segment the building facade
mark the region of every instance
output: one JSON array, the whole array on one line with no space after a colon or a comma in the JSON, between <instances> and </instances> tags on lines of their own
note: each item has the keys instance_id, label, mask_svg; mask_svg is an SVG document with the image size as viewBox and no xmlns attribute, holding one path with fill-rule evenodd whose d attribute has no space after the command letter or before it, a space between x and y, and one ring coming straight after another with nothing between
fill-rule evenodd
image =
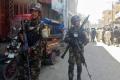
<instances>
[{"instance_id":1,"label":"building facade","mask_svg":"<svg viewBox=\"0 0 120 80\"><path fill-rule=\"evenodd\" d=\"M104 26L109 26L113 27L117 25L120 25L120 2L116 2L115 4L112 4L112 9L111 10L107 10L103 11L103 18L102 16Z\"/></svg>"},{"instance_id":2,"label":"building facade","mask_svg":"<svg viewBox=\"0 0 120 80\"><path fill-rule=\"evenodd\" d=\"M77 8L78 0L68 0L68 25L70 28L71 22L71 18L72 16L77 14Z\"/></svg>"},{"instance_id":3,"label":"building facade","mask_svg":"<svg viewBox=\"0 0 120 80\"><path fill-rule=\"evenodd\" d=\"M52 0L38 0L38 2L42 4L42 12L44 13L42 13L44 17L50 18L51 19L58 20L58 22L61 16L62 15L64 14L59 14L59 12L58 12L53 9L52 8ZM63 2L63 0L60 1Z\"/></svg>"},{"instance_id":4,"label":"building facade","mask_svg":"<svg viewBox=\"0 0 120 80\"><path fill-rule=\"evenodd\" d=\"M24 14L30 13L29 12L29 8L31 3L37 2L37 0L0 0L0 39L3 39L7 37L9 33L11 24L13 22L11 22L15 15Z\"/></svg>"},{"instance_id":5,"label":"building facade","mask_svg":"<svg viewBox=\"0 0 120 80\"><path fill-rule=\"evenodd\" d=\"M105 10L103 13L103 18L105 27L107 25L109 25L109 24L112 20L112 11L110 10Z\"/></svg>"},{"instance_id":6,"label":"building facade","mask_svg":"<svg viewBox=\"0 0 120 80\"><path fill-rule=\"evenodd\" d=\"M77 14L77 8L78 0L68 0L68 7L69 15L73 15Z\"/></svg>"}]
</instances>

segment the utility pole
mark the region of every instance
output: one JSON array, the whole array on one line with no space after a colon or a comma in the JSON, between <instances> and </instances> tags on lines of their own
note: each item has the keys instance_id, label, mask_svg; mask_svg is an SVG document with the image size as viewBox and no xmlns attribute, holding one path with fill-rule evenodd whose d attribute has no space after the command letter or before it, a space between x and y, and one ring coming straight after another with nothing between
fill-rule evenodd
<instances>
[{"instance_id":1,"label":"utility pole","mask_svg":"<svg viewBox=\"0 0 120 80\"><path fill-rule=\"evenodd\" d=\"M112 27L114 27L113 18L113 0L112 3Z\"/></svg>"},{"instance_id":2,"label":"utility pole","mask_svg":"<svg viewBox=\"0 0 120 80\"><path fill-rule=\"evenodd\" d=\"M68 30L68 19L69 21L68 16L68 0L63 0L64 2L63 17L64 21L64 29L65 27L64 34L63 39L64 39L66 34L66 30Z\"/></svg>"},{"instance_id":3,"label":"utility pole","mask_svg":"<svg viewBox=\"0 0 120 80\"><path fill-rule=\"evenodd\" d=\"M64 11L63 11L64 23L65 28L68 28L68 0L64 0Z\"/></svg>"}]
</instances>

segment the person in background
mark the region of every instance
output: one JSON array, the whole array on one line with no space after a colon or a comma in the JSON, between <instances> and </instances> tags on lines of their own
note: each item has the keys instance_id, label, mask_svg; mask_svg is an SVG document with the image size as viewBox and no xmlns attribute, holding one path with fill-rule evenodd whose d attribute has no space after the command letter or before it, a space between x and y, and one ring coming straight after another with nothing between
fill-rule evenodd
<instances>
[{"instance_id":1,"label":"person in background","mask_svg":"<svg viewBox=\"0 0 120 80\"><path fill-rule=\"evenodd\" d=\"M91 33L91 41L94 42L95 42L96 33L96 29L94 28L92 28Z\"/></svg>"}]
</instances>

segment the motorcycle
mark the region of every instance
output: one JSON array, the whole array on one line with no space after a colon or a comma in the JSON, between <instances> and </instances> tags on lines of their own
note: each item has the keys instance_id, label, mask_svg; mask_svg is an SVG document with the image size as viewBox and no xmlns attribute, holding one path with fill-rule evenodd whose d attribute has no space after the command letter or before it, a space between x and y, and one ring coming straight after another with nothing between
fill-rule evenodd
<instances>
[{"instance_id":1,"label":"motorcycle","mask_svg":"<svg viewBox=\"0 0 120 80\"><path fill-rule=\"evenodd\" d=\"M17 39L15 38L13 39L12 40L9 44L8 44L4 55L6 56L4 59L5 67L4 65L3 72L3 76L5 80L14 80L17 75L18 70L16 66L17 66L18 58L17 57L19 53L18 50L20 46L20 43L17 43Z\"/></svg>"}]
</instances>

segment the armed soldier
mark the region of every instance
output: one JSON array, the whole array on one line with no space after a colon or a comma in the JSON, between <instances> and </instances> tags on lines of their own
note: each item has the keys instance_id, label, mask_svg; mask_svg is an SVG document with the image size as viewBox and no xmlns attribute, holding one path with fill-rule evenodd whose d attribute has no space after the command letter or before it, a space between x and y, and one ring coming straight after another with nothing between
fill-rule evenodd
<instances>
[{"instance_id":1,"label":"armed soldier","mask_svg":"<svg viewBox=\"0 0 120 80\"><path fill-rule=\"evenodd\" d=\"M58 32L54 34L61 33L63 32L60 32L64 29L64 25L60 25L62 24L56 22L52 20L47 18L43 18L42 13L42 5L39 3L34 3L32 4L31 5L30 9L31 15L31 20L29 24L29 27L27 27L27 34L28 44L29 46L33 46L36 42L38 40L42 38L43 38L42 33L42 29L46 27L45 25L55 25L58 26L56 30ZM46 26L48 27L50 26ZM38 34L39 32L39 36Z\"/></svg>"},{"instance_id":2,"label":"armed soldier","mask_svg":"<svg viewBox=\"0 0 120 80\"><path fill-rule=\"evenodd\" d=\"M74 66L76 62L77 66L77 80L81 80L82 65L82 63L86 63L85 62L84 58L80 58L82 57L81 54L83 55L84 50L84 46L88 43L88 40L85 32L83 28L83 24L81 27L80 24L80 17L76 15L72 17L71 20L72 26L67 33L64 41L70 45L69 48L69 60L68 61L69 65L68 70L68 74L69 80L73 80L74 74ZM78 46L79 44L80 48Z\"/></svg>"}]
</instances>

